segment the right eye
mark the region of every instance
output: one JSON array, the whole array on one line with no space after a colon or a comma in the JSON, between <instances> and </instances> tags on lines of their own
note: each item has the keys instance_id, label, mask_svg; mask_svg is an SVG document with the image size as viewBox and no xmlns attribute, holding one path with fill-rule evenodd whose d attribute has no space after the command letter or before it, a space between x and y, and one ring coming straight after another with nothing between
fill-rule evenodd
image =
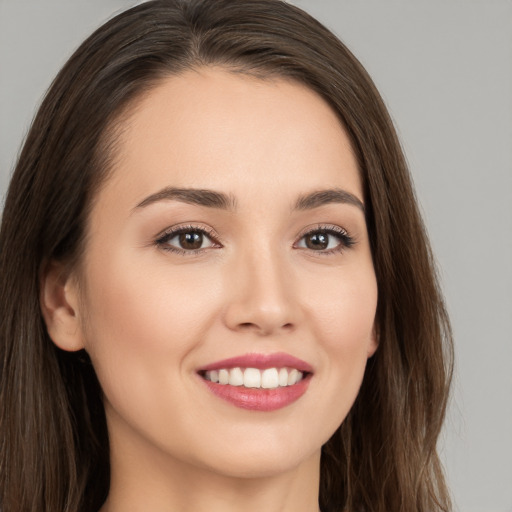
<instances>
[{"instance_id":1,"label":"right eye","mask_svg":"<svg viewBox=\"0 0 512 512\"><path fill-rule=\"evenodd\" d=\"M212 247L219 247L219 244L214 241L213 236L204 229L195 227L181 227L176 229L172 229L166 232L156 240L156 244L163 249L170 251L177 252L181 254L192 253L196 253Z\"/></svg>"}]
</instances>

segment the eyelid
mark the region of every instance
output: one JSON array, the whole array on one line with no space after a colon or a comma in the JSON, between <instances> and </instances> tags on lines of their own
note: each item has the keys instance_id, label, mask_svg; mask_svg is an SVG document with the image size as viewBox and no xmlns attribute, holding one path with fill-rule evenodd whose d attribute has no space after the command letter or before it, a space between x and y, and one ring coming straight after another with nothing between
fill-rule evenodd
<instances>
[{"instance_id":1,"label":"eyelid","mask_svg":"<svg viewBox=\"0 0 512 512\"><path fill-rule=\"evenodd\" d=\"M188 224L180 224L169 227L160 232L155 238L154 244L160 248L167 251L189 256L200 254L209 249L223 247L223 243L220 236L209 226L202 224ZM335 224L318 224L305 227L297 236L293 248L304 250L322 255L327 255L335 253L340 253L352 247L358 241L344 228ZM167 244L167 241L180 234L193 231L202 233L212 242L213 246L192 250L187 250ZM317 251L302 247L296 246L305 236L317 232L324 232L339 239L339 244L334 248Z\"/></svg>"},{"instance_id":2,"label":"eyelid","mask_svg":"<svg viewBox=\"0 0 512 512\"><path fill-rule=\"evenodd\" d=\"M297 240L294 244L294 248L301 249L320 255L328 255L336 253L340 253L350 248L357 243L355 237L351 235L347 229L335 224L317 224L315 225L306 227L297 235ZM311 249L301 247L297 247L298 242L308 235L317 232L325 232L331 235L336 236L340 239L340 243L336 247L329 249L316 251Z\"/></svg>"},{"instance_id":3,"label":"eyelid","mask_svg":"<svg viewBox=\"0 0 512 512\"><path fill-rule=\"evenodd\" d=\"M209 226L202 224L180 224L168 227L156 235L154 243L160 248L167 251L187 255L195 255L212 248L219 248L223 246L220 236ZM211 241L213 245L209 247L192 250L187 250L169 245L166 242L179 234L188 232L200 232L207 237Z\"/></svg>"}]
</instances>

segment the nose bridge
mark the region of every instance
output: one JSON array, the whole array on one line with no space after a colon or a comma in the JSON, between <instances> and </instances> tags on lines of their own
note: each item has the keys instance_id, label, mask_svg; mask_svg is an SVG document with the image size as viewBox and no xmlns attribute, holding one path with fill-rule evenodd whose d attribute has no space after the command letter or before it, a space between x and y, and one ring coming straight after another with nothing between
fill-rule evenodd
<instances>
[{"instance_id":1,"label":"nose bridge","mask_svg":"<svg viewBox=\"0 0 512 512\"><path fill-rule=\"evenodd\" d=\"M252 330L262 334L269 334L282 329L290 329L295 325L297 318L292 287L291 270L287 264L286 255L278 247L262 244L256 250L247 250L237 256L237 261L231 270L230 281L231 293L226 315L227 322L232 329Z\"/></svg>"}]
</instances>

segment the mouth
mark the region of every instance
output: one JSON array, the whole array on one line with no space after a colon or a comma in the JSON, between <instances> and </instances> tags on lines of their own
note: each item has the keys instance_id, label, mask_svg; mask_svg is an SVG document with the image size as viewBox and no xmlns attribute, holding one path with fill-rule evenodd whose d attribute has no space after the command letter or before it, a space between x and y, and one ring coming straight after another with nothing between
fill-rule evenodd
<instances>
[{"instance_id":1,"label":"mouth","mask_svg":"<svg viewBox=\"0 0 512 512\"><path fill-rule=\"evenodd\" d=\"M303 372L295 368L281 367L283 368L269 368L265 369L236 367L234 368L224 368L217 370L204 371L199 373L205 380L222 385L239 386L252 389L273 389L292 386L298 383L306 376L311 375L307 372Z\"/></svg>"},{"instance_id":2,"label":"mouth","mask_svg":"<svg viewBox=\"0 0 512 512\"><path fill-rule=\"evenodd\" d=\"M288 354L278 353L269 355L259 354L251 354L216 362L198 370L198 374L207 387L213 394L237 407L244 409L263 411L273 411L287 406L299 399L307 390L313 374L312 367L307 363Z\"/></svg>"}]
</instances>

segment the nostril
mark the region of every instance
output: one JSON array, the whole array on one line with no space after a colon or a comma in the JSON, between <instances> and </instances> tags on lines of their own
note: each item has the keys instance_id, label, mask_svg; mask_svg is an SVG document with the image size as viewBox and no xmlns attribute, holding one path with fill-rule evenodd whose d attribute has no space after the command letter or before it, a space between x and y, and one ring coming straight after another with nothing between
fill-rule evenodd
<instances>
[{"instance_id":1,"label":"nostril","mask_svg":"<svg viewBox=\"0 0 512 512\"><path fill-rule=\"evenodd\" d=\"M249 322L245 322L240 324L239 327L243 329L248 329L254 328L258 327L254 324Z\"/></svg>"},{"instance_id":2,"label":"nostril","mask_svg":"<svg viewBox=\"0 0 512 512\"><path fill-rule=\"evenodd\" d=\"M250 322L244 322L239 324L238 324L237 328L241 331L256 331L262 334L269 334L273 332L276 332L280 330L291 331L295 328L293 323L286 323L276 329L272 325L268 325L263 323L260 325L256 323Z\"/></svg>"}]
</instances>

